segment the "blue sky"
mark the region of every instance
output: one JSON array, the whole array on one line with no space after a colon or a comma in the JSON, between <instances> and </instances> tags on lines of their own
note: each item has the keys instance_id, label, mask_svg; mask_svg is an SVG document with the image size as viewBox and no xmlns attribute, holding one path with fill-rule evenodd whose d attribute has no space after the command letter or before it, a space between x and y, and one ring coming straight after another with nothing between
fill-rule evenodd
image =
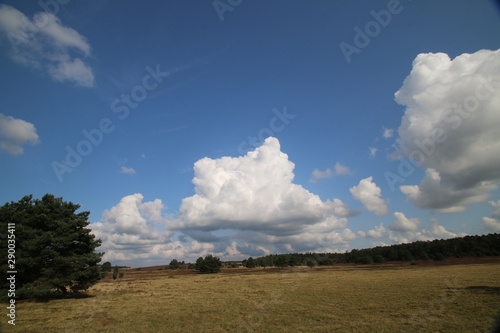
<instances>
[{"instance_id":1,"label":"blue sky","mask_svg":"<svg viewBox=\"0 0 500 333\"><path fill-rule=\"evenodd\" d=\"M240 1L93 1L1 2L0 7L0 203L15 201L30 193L39 198L48 192L89 209L92 230L102 239L107 261L135 266L167 263L172 259L193 260L211 252L226 260L276 253L302 251L341 251L378 245L500 231L499 158L499 82L500 12L493 1ZM458 104L467 110L453 109Z\"/></svg>"}]
</instances>

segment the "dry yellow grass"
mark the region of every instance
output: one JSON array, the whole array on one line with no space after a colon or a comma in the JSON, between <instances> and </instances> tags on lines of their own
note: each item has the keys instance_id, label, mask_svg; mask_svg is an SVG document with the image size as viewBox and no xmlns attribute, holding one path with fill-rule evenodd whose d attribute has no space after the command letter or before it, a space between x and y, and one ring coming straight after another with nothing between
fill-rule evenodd
<instances>
[{"instance_id":1,"label":"dry yellow grass","mask_svg":"<svg viewBox=\"0 0 500 333\"><path fill-rule=\"evenodd\" d=\"M29 332L259 332L487 332L500 308L500 264L440 266L438 267L407 266L393 269L325 268L318 269L298 268L279 271L255 270L249 274L243 270L209 275L182 275L169 271L143 272L128 272L122 280L103 280L89 291L90 298L55 300L46 303L28 302L18 303L15 329L7 326L4 318L1 327L10 331Z\"/></svg>"}]
</instances>

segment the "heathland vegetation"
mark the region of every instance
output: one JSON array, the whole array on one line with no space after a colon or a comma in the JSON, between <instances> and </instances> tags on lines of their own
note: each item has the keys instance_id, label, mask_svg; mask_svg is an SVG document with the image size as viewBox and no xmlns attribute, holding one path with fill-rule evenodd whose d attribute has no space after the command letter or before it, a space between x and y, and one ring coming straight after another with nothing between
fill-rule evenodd
<instances>
[{"instance_id":1,"label":"heathland vegetation","mask_svg":"<svg viewBox=\"0 0 500 333\"><path fill-rule=\"evenodd\" d=\"M18 304L16 328L20 332L253 332L472 332L488 332L500 307L500 263L498 258L473 258L477 264L447 265L465 259L451 259L441 262L430 261L416 265L405 263L387 263L374 265L340 264L329 266L274 268L241 268L223 269L217 274L199 274L195 271L186 269L153 271L129 269L122 279L113 280L109 275L89 289L87 298L59 299L42 302L23 301ZM1 321L0 329L7 327L6 322Z\"/></svg>"}]
</instances>

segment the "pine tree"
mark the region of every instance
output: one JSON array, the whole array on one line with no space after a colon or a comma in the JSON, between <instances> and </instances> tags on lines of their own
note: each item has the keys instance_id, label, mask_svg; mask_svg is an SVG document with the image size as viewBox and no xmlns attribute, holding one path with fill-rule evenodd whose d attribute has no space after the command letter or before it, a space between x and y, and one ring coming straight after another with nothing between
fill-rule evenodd
<instances>
[{"instance_id":1,"label":"pine tree","mask_svg":"<svg viewBox=\"0 0 500 333\"><path fill-rule=\"evenodd\" d=\"M103 253L96 253L95 249L101 244L86 226L90 225L87 220L90 213L86 211L76 213L80 206L47 194L40 200L34 200L31 195L23 197L20 201L7 203L0 208L0 248L7 250L7 238L4 232L8 225L15 225L15 268L19 273L16 280L16 298L39 298L49 296L56 291L64 294L88 289L101 278L101 270L98 264L101 260ZM9 270L5 260L0 267L1 275ZM0 286L5 287L6 279L1 277Z\"/></svg>"}]
</instances>

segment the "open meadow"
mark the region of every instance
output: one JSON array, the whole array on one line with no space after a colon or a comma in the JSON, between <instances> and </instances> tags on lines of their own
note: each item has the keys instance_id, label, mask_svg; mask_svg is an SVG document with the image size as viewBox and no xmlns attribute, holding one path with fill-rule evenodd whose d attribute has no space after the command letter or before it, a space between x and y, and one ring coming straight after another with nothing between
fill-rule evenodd
<instances>
[{"instance_id":1,"label":"open meadow","mask_svg":"<svg viewBox=\"0 0 500 333\"><path fill-rule=\"evenodd\" d=\"M494 262L478 264L433 266L404 264L392 265L340 265L316 268L299 267L283 269L271 268L239 269L226 269L217 274L199 274L186 270L126 271L124 278L113 281L109 276L89 290L89 297L38 302L26 301L17 303L16 327L7 327L5 318L1 324L3 330L25 332L488 332L500 307L500 260Z\"/></svg>"}]
</instances>

